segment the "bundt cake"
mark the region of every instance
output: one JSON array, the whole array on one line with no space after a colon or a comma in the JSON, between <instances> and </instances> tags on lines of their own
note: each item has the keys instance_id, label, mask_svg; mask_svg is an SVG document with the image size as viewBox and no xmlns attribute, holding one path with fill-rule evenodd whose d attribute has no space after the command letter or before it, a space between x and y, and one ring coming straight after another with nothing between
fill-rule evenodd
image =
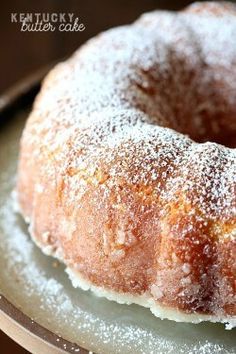
<instances>
[{"instance_id":1,"label":"bundt cake","mask_svg":"<svg viewBox=\"0 0 236 354\"><path fill-rule=\"evenodd\" d=\"M20 210L28 224L31 236L43 251L56 257L64 262L74 285L91 290L100 296L123 303L137 303L149 308L156 316L177 321L195 322L208 321L228 323L233 327L236 311L235 293L236 277L235 240L236 230L236 7L231 3L204 2L193 4L181 12L156 11L142 15L134 24L111 29L90 40L68 60L59 64L48 74L36 99L22 136L18 172L17 194Z\"/></svg>"}]
</instances>

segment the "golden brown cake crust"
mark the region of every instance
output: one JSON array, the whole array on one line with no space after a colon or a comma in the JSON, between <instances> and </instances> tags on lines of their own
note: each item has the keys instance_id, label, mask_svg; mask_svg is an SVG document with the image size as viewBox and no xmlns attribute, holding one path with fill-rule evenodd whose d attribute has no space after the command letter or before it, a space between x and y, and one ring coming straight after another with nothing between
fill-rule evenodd
<instances>
[{"instance_id":1,"label":"golden brown cake crust","mask_svg":"<svg viewBox=\"0 0 236 354\"><path fill-rule=\"evenodd\" d=\"M36 100L22 137L18 175L18 197L21 211L30 224L31 235L42 248L61 258L68 267L94 285L121 294L149 297L158 305L191 314L216 316L221 321L228 321L236 314L235 291L236 179L236 154L235 150L236 118L236 11L231 3L195 3L182 12L176 13L162 11L145 14L132 25L117 28L103 33L88 42L67 61L58 65L49 73ZM216 143L226 143L230 148Z\"/></svg>"}]
</instances>

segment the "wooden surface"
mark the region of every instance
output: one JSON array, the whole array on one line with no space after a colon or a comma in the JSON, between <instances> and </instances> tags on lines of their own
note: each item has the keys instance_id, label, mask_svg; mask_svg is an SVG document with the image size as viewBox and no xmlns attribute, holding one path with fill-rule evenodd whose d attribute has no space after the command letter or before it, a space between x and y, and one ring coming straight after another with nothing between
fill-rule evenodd
<instances>
[{"instance_id":1,"label":"wooden surface","mask_svg":"<svg viewBox=\"0 0 236 354\"><path fill-rule=\"evenodd\" d=\"M17 344L1 331L0 332L0 343L1 347L0 352L3 354L27 354L30 352L28 352Z\"/></svg>"},{"instance_id":2,"label":"wooden surface","mask_svg":"<svg viewBox=\"0 0 236 354\"><path fill-rule=\"evenodd\" d=\"M19 1L15 0L0 2L0 39L2 46L0 64L0 93L18 80L22 78L36 69L56 59L61 58L71 53L84 42L99 32L113 26L129 23L137 18L141 13L158 8L180 8L191 2L184 0L177 1L163 0L119 0L115 1L107 0L102 0L98 1L92 0L45 0L37 1L23 0ZM20 32L20 23L11 23L11 13L32 13L38 12L42 13L53 12L59 13L67 12L73 13L80 18L87 28L81 33L76 32L64 33L58 31L52 32Z\"/></svg>"}]
</instances>

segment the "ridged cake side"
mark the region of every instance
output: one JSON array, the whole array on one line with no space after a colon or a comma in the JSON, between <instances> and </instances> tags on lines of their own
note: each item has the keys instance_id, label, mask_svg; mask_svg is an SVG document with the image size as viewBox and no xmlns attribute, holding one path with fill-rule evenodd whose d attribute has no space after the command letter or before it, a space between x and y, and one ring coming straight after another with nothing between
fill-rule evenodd
<instances>
[{"instance_id":1,"label":"ridged cake side","mask_svg":"<svg viewBox=\"0 0 236 354\"><path fill-rule=\"evenodd\" d=\"M58 65L49 73L36 100L22 137L18 179L18 195L21 211L29 222L31 235L43 249L61 258L73 274L77 274L94 287L102 288L106 292L147 298L159 308L172 309L173 313L192 314L204 319L230 322L236 314L235 292L236 178L236 150L216 143L226 143L234 147L236 128L236 11L234 6L226 3L196 3L183 12L175 13L160 11L144 15L132 25L116 28L101 34L88 42L67 61ZM166 318L175 319L167 310Z\"/></svg>"}]
</instances>

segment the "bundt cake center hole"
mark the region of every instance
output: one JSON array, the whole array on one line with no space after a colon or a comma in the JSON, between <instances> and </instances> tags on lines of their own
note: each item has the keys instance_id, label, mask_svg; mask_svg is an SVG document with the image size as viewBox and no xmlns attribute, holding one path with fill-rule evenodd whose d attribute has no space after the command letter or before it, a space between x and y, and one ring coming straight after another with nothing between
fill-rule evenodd
<instances>
[{"instance_id":1,"label":"bundt cake center hole","mask_svg":"<svg viewBox=\"0 0 236 354\"><path fill-rule=\"evenodd\" d=\"M178 132L188 136L197 143L211 142L223 145L230 148L236 148L236 127L234 109L234 104L223 102L223 103L209 97L209 102L202 101L202 96L195 87L192 92L188 92L188 88L183 92L180 90L175 90L171 75L165 78L159 77L158 85L151 73L141 70L140 75L144 78L143 82L136 82L135 88L141 93L142 100L137 99L136 108L148 115L151 123L157 125L170 128ZM178 84L182 87L187 87L190 85L192 76L190 71L186 69L182 75L187 81ZM186 65L180 61L178 64L179 67L185 67ZM220 99L219 94L215 96ZM191 97L192 101L188 98Z\"/></svg>"}]
</instances>

